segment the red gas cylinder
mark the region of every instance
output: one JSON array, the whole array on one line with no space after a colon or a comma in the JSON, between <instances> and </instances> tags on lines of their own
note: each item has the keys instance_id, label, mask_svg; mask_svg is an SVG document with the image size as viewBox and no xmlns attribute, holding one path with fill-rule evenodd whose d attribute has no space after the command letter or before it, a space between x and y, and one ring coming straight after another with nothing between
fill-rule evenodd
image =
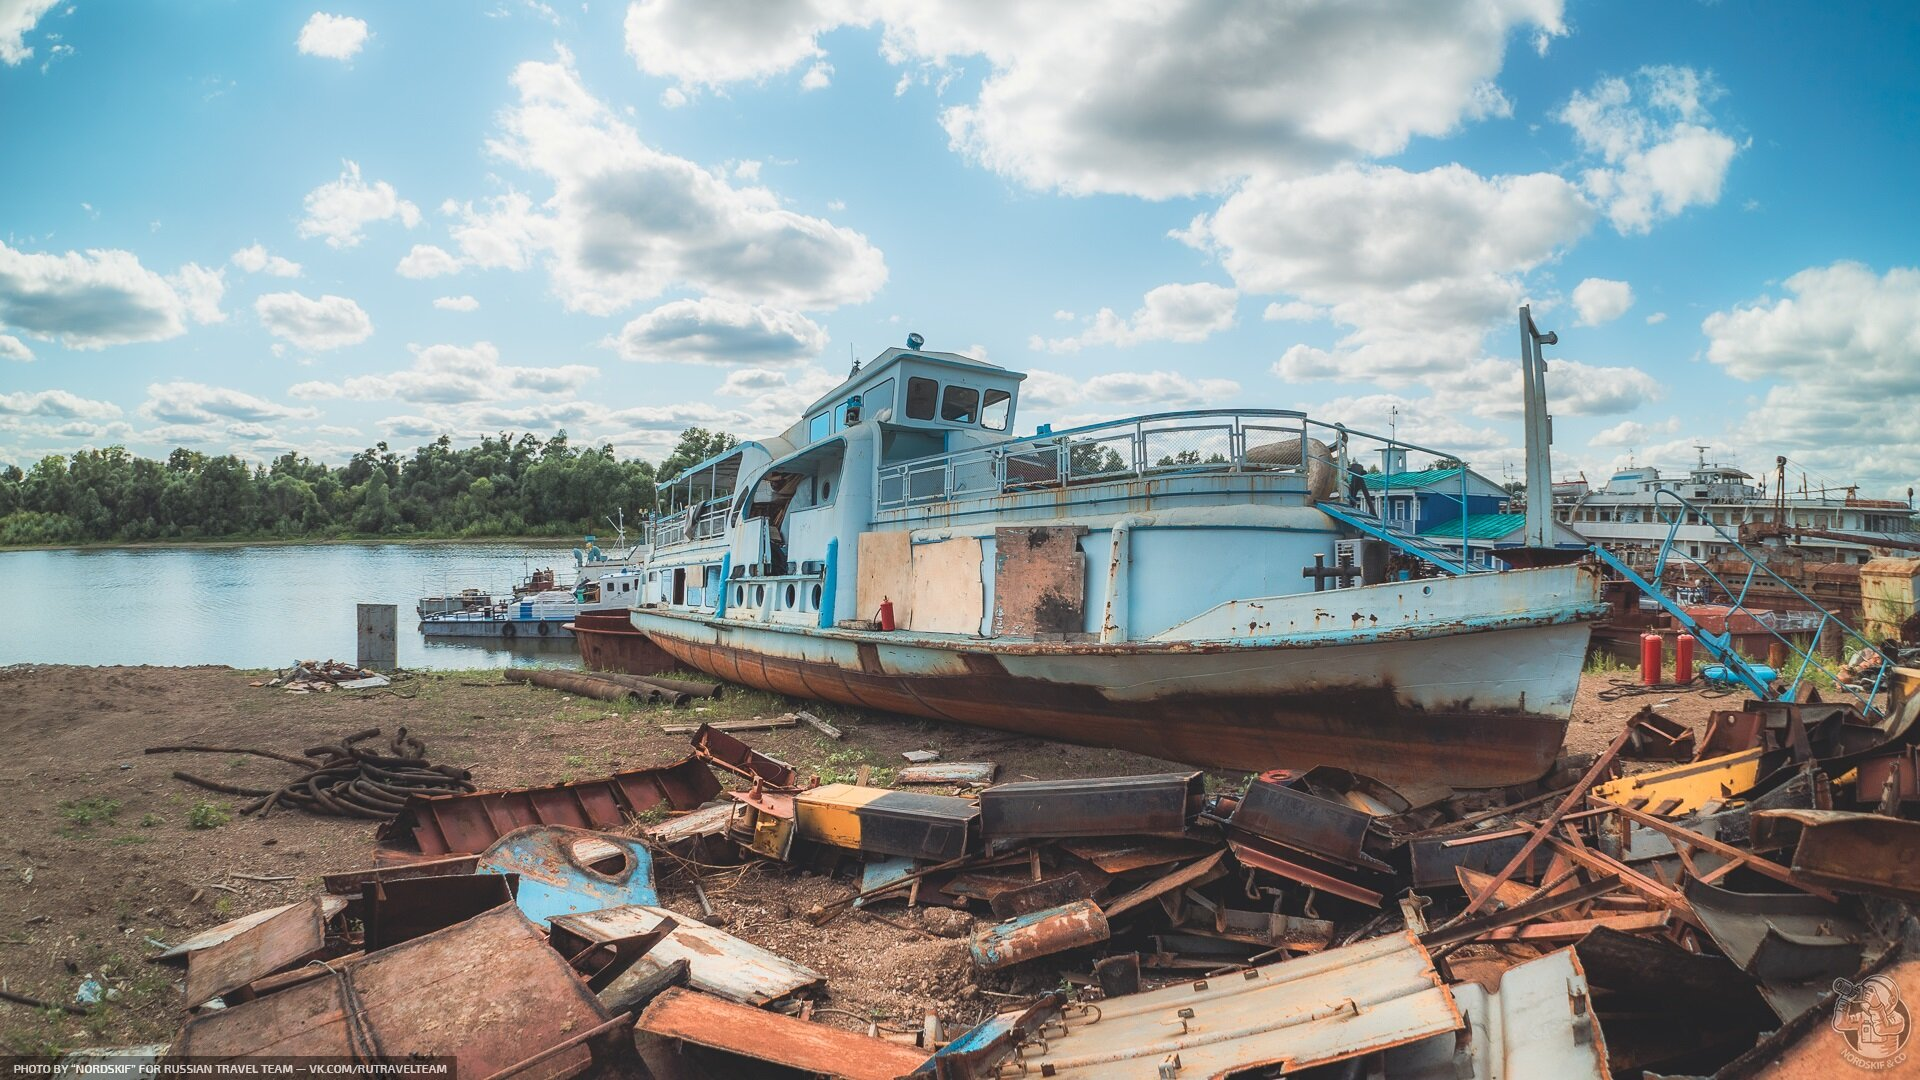
<instances>
[{"instance_id":1,"label":"red gas cylinder","mask_svg":"<svg viewBox=\"0 0 1920 1080\"><path fill-rule=\"evenodd\" d=\"M1679 684L1690 684L1693 679L1693 660L1696 641L1692 635L1680 634L1676 641L1676 657L1674 681Z\"/></svg>"},{"instance_id":2,"label":"red gas cylinder","mask_svg":"<svg viewBox=\"0 0 1920 1080\"><path fill-rule=\"evenodd\" d=\"M894 609L889 598L883 597L879 607L877 616L881 631L892 631L896 629Z\"/></svg>"},{"instance_id":3,"label":"red gas cylinder","mask_svg":"<svg viewBox=\"0 0 1920 1080\"><path fill-rule=\"evenodd\" d=\"M1662 682L1663 654L1663 639L1659 634L1647 633L1641 636L1641 676L1643 685L1652 686Z\"/></svg>"}]
</instances>

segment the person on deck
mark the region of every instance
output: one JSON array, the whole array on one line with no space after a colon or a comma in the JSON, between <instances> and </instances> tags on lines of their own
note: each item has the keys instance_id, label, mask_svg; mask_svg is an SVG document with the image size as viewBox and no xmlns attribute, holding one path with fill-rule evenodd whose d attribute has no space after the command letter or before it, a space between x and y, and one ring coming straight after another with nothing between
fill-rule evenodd
<instances>
[{"instance_id":1,"label":"person on deck","mask_svg":"<svg viewBox=\"0 0 1920 1080\"><path fill-rule=\"evenodd\" d=\"M1350 460L1347 467L1349 476L1348 481L1349 501L1357 507L1364 504L1369 514L1377 514L1373 498L1365 482L1366 473L1357 461Z\"/></svg>"}]
</instances>

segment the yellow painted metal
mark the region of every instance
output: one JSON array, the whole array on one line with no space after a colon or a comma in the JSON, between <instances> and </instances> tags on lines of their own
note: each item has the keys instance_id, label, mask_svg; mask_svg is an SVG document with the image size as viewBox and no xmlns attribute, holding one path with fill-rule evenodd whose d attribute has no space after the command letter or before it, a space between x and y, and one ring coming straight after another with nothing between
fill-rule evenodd
<instances>
[{"instance_id":1,"label":"yellow painted metal","mask_svg":"<svg viewBox=\"0 0 1920 1080\"><path fill-rule=\"evenodd\" d=\"M1762 749L1756 748L1714 758L1621 778L1592 788L1594 798L1670 816L1690 813L1710 801L1727 799L1752 787L1758 780ZM1664 805L1670 800L1678 800L1672 806Z\"/></svg>"},{"instance_id":2,"label":"yellow painted metal","mask_svg":"<svg viewBox=\"0 0 1920 1080\"><path fill-rule=\"evenodd\" d=\"M795 826L799 838L843 848L860 850L862 830L858 810L893 792L886 789L845 784L828 784L800 793L795 800Z\"/></svg>"}]
</instances>

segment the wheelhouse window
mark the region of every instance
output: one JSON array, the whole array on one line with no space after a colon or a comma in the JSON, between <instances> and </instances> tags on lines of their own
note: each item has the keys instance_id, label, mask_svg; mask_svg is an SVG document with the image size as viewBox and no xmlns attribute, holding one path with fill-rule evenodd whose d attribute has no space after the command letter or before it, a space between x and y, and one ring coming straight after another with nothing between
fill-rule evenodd
<instances>
[{"instance_id":1,"label":"wheelhouse window","mask_svg":"<svg viewBox=\"0 0 1920 1080\"><path fill-rule=\"evenodd\" d=\"M826 437L831 433L831 419L828 413L821 413L809 419L809 442L817 441Z\"/></svg>"},{"instance_id":2,"label":"wheelhouse window","mask_svg":"<svg viewBox=\"0 0 1920 1080\"><path fill-rule=\"evenodd\" d=\"M985 392L984 404L981 414L981 426L989 430L1000 431L1006 430L1010 421L1012 394L1006 390L990 389Z\"/></svg>"},{"instance_id":3,"label":"wheelhouse window","mask_svg":"<svg viewBox=\"0 0 1920 1080\"><path fill-rule=\"evenodd\" d=\"M975 422L978 416L980 400L979 391L973 388L949 384L945 389L940 416L943 421L970 424Z\"/></svg>"},{"instance_id":4,"label":"wheelhouse window","mask_svg":"<svg viewBox=\"0 0 1920 1080\"><path fill-rule=\"evenodd\" d=\"M921 377L909 377L907 385L905 411L908 418L919 420L932 420L934 416L939 384L933 379Z\"/></svg>"}]
</instances>

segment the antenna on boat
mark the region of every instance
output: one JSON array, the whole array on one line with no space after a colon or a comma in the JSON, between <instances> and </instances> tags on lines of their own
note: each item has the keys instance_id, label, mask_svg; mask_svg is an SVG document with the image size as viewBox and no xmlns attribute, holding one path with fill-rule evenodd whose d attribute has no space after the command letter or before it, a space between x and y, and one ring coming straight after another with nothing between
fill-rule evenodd
<instances>
[{"instance_id":1,"label":"antenna on boat","mask_svg":"<svg viewBox=\"0 0 1920 1080\"><path fill-rule=\"evenodd\" d=\"M855 344L849 342L850 369L848 379L860 371L861 366L857 356Z\"/></svg>"},{"instance_id":2,"label":"antenna on boat","mask_svg":"<svg viewBox=\"0 0 1920 1080\"><path fill-rule=\"evenodd\" d=\"M625 548L624 529L624 508L617 508L618 520L612 517L603 516L603 520L606 520L615 527L617 536L617 545Z\"/></svg>"}]
</instances>

